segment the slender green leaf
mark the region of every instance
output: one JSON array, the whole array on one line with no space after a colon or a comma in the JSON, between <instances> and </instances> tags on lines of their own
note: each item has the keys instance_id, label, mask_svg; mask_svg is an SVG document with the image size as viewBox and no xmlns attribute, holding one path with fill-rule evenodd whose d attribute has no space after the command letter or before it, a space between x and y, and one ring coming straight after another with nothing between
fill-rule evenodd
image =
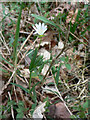
<instances>
[{"instance_id":1,"label":"slender green leaf","mask_svg":"<svg viewBox=\"0 0 90 120\"><path fill-rule=\"evenodd\" d=\"M14 50L13 53L14 53L13 56L13 60L14 62L17 58L17 48L19 35L20 25L21 16L23 4L22 2L19 14L16 28L15 39L13 45Z\"/></svg>"},{"instance_id":2,"label":"slender green leaf","mask_svg":"<svg viewBox=\"0 0 90 120\"><path fill-rule=\"evenodd\" d=\"M59 29L60 29L58 25L57 25L53 22L42 16L37 15L35 14L31 14L32 17L36 17L35 18L40 20L46 23L50 24Z\"/></svg>"},{"instance_id":3,"label":"slender green leaf","mask_svg":"<svg viewBox=\"0 0 90 120\"><path fill-rule=\"evenodd\" d=\"M58 70L55 78L56 84L57 85L58 85L59 77L61 64L60 64L58 68Z\"/></svg>"},{"instance_id":4,"label":"slender green leaf","mask_svg":"<svg viewBox=\"0 0 90 120\"><path fill-rule=\"evenodd\" d=\"M5 73L7 73L9 72L1 67L0 70L1 71Z\"/></svg>"},{"instance_id":5,"label":"slender green leaf","mask_svg":"<svg viewBox=\"0 0 90 120\"><path fill-rule=\"evenodd\" d=\"M13 66L14 65L9 62L4 58L0 55L0 61L4 60L4 61L13 67Z\"/></svg>"},{"instance_id":6,"label":"slender green leaf","mask_svg":"<svg viewBox=\"0 0 90 120\"><path fill-rule=\"evenodd\" d=\"M14 83L9 83L16 86L20 88L26 92L29 93L29 90L18 84Z\"/></svg>"},{"instance_id":7,"label":"slender green leaf","mask_svg":"<svg viewBox=\"0 0 90 120\"><path fill-rule=\"evenodd\" d=\"M81 10L79 9L77 14L76 21L79 22L79 21Z\"/></svg>"},{"instance_id":8,"label":"slender green leaf","mask_svg":"<svg viewBox=\"0 0 90 120\"><path fill-rule=\"evenodd\" d=\"M37 54L37 49L35 49L33 56L31 60L31 62L29 68L30 71L33 71L33 69L35 66L35 62Z\"/></svg>"}]
</instances>

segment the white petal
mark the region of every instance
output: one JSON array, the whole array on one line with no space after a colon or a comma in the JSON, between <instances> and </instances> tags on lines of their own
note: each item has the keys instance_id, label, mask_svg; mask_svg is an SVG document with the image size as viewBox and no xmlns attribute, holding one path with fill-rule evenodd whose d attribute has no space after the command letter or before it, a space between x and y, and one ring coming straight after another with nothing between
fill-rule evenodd
<instances>
[{"instance_id":1,"label":"white petal","mask_svg":"<svg viewBox=\"0 0 90 120\"><path fill-rule=\"evenodd\" d=\"M38 28L39 26L36 22L35 26Z\"/></svg>"},{"instance_id":2,"label":"white petal","mask_svg":"<svg viewBox=\"0 0 90 120\"><path fill-rule=\"evenodd\" d=\"M33 27L37 32L37 29L34 25Z\"/></svg>"},{"instance_id":3,"label":"white petal","mask_svg":"<svg viewBox=\"0 0 90 120\"><path fill-rule=\"evenodd\" d=\"M39 21L39 25L41 28L41 23Z\"/></svg>"},{"instance_id":4,"label":"white petal","mask_svg":"<svg viewBox=\"0 0 90 120\"><path fill-rule=\"evenodd\" d=\"M42 27L44 27L44 23L42 23Z\"/></svg>"},{"instance_id":5,"label":"white petal","mask_svg":"<svg viewBox=\"0 0 90 120\"><path fill-rule=\"evenodd\" d=\"M46 28L44 28L43 33L48 29Z\"/></svg>"},{"instance_id":6,"label":"white petal","mask_svg":"<svg viewBox=\"0 0 90 120\"><path fill-rule=\"evenodd\" d=\"M46 28L47 28L47 25L43 26Z\"/></svg>"}]
</instances>

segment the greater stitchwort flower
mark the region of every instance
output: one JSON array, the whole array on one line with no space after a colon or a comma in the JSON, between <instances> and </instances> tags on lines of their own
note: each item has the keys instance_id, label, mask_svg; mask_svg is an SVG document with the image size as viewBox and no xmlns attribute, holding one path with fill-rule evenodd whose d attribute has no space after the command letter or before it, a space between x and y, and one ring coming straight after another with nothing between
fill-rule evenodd
<instances>
[{"instance_id":1,"label":"greater stitchwort flower","mask_svg":"<svg viewBox=\"0 0 90 120\"><path fill-rule=\"evenodd\" d=\"M39 24L34 24L36 25L32 27L37 31L33 34L36 34L43 35L47 29L47 24L46 26L43 22L42 25L39 21Z\"/></svg>"}]
</instances>

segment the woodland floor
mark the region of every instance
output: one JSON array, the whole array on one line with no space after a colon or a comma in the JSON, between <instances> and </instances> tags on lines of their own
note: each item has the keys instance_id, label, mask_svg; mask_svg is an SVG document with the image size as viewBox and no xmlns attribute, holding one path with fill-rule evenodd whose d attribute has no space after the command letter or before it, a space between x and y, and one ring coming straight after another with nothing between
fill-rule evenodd
<instances>
[{"instance_id":1,"label":"woodland floor","mask_svg":"<svg viewBox=\"0 0 90 120\"><path fill-rule=\"evenodd\" d=\"M31 3L27 2L23 4L20 22L20 31L17 27L18 20L20 15L20 7L21 7L20 3L4 3L0 4L0 25L1 29L0 36L0 80L0 96L1 100L0 111L0 118L4 119L14 119L19 118L28 119L33 118L33 119L37 118L45 120L63 120L66 118L70 120L70 118L83 119L89 119L88 110L88 104L89 86L88 82L89 78L89 70L90 66L89 61L90 57L89 52L89 36L88 29L89 31L88 16L88 4L80 3L49 2L35 3L31 2ZM38 38L38 35L34 35L34 31L33 25L38 24L39 22L47 24L47 30L42 38ZM64 44L64 48L60 48L59 46L60 41ZM19 32L19 37L16 42L16 36ZM39 49L36 55L35 51L39 46ZM30 74L31 76L31 87L30 84ZM31 71L30 65L34 69ZM40 44L40 39L42 39L41 42Z\"/></svg>"}]
</instances>

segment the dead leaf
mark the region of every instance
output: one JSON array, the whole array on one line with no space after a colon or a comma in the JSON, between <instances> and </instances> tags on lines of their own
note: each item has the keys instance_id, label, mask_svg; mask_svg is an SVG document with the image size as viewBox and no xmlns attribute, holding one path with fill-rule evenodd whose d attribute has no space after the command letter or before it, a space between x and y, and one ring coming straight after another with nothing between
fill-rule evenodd
<instances>
[{"instance_id":1,"label":"dead leaf","mask_svg":"<svg viewBox=\"0 0 90 120\"><path fill-rule=\"evenodd\" d=\"M53 48L57 44L57 40L55 39L54 34L55 34L55 31L48 31L45 36L43 37L40 45L41 47L45 47L45 48L47 47L47 48ZM38 41L38 44L36 45L36 47L39 47L40 40ZM46 46L45 46L46 45ZM48 47L47 46L48 46Z\"/></svg>"},{"instance_id":2,"label":"dead leaf","mask_svg":"<svg viewBox=\"0 0 90 120\"><path fill-rule=\"evenodd\" d=\"M36 120L36 117L38 119L39 117L39 120L42 120L43 116L42 112L43 114L45 112L45 108L44 108L46 104L46 100L45 102L40 104L35 110L32 117Z\"/></svg>"},{"instance_id":3,"label":"dead leaf","mask_svg":"<svg viewBox=\"0 0 90 120\"><path fill-rule=\"evenodd\" d=\"M52 105L49 107L49 111L48 115L56 120L63 120L67 118L67 120L70 120L70 115L65 106L64 103L60 102L54 105Z\"/></svg>"},{"instance_id":4,"label":"dead leaf","mask_svg":"<svg viewBox=\"0 0 90 120\"><path fill-rule=\"evenodd\" d=\"M24 77L29 78L30 77L30 73L29 69L24 69L19 71L21 72L21 73Z\"/></svg>"},{"instance_id":5,"label":"dead leaf","mask_svg":"<svg viewBox=\"0 0 90 120\"><path fill-rule=\"evenodd\" d=\"M44 65L44 66L41 73L43 75L45 75L49 67L49 65Z\"/></svg>"},{"instance_id":6,"label":"dead leaf","mask_svg":"<svg viewBox=\"0 0 90 120\"><path fill-rule=\"evenodd\" d=\"M46 60L50 59L50 52L49 52L43 48L42 47L39 51L38 55L44 56L43 57L43 59Z\"/></svg>"}]
</instances>

